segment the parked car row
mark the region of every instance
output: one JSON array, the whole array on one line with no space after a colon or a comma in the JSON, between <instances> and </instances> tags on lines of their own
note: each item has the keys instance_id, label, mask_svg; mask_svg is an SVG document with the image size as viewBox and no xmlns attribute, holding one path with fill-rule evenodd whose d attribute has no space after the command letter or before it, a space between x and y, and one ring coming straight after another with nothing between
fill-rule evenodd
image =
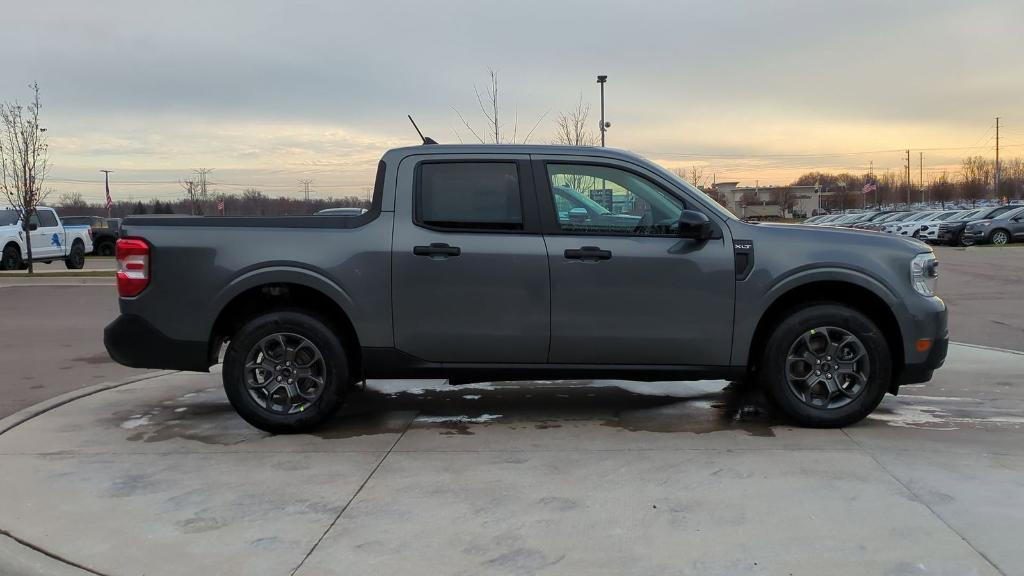
<instances>
[{"instance_id":1,"label":"parked car row","mask_svg":"<svg viewBox=\"0 0 1024 576\"><path fill-rule=\"evenodd\" d=\"M964 246L987 243L1001 245L1024 240L1024 206L1014 205L1004 205L962 210L921 210L868 211L855 213L815 216L803 221L805 225L822 226L834 226L874 231L916 238L929 243Z\"/></svg>"}]
</instances>

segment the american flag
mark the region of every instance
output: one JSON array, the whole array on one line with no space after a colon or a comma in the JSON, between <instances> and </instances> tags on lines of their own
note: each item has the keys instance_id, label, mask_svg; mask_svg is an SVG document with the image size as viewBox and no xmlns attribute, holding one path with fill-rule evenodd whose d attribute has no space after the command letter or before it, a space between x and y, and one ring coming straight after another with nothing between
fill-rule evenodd
<instances>
[{"instance_id":1,"label":"american flag","mask_svg":"<svg viewBox=\"0 0 1024 576\"><path fill-rule=\"evenodd\" d=\"M217 205L217 209L223 216L225 208L225 203L223 197L222 197L218 200Z\"/></svg>"},{"instance_id":2,"label":"american flag","mask_svg":"<svg viewBox=\"0 0 1024 576\"><path fill-rule=\"evenodd\" d=\"M864 184L862 191L865 194L872 192L874 192L877 188L875 183L871 182Z\"/></svg>"},{"instance_id":3,"label":"american flag","mask_svg":"<svg viewBox=\"0 0 1024 576\"><path fill-rule=\"evenodd\" d=\"M106 197L105 204L108 215L113 205L112 199L110 194L109 185L108 179L105 183L105 187Z\"/></svg>"}]
</instances>

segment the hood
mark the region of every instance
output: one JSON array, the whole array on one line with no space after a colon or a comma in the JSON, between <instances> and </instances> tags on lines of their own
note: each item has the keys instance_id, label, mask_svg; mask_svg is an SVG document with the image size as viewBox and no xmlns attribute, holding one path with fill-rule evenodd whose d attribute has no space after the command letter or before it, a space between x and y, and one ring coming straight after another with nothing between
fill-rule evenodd
<instances>
[{"instance_id":1,"label":"hood","mask_svg":"<svg viewBox=\"0 0 1024 576\"><path fill-rule=\"evenodd\" d=\"M876 246L880 248L884 247L889 249L902 247L910 254L933 251L927 244L907 236L895 236L862 229L779 223L763 223L755 224L739 221L736 225L731 220L730 227L735 238L746 238L750 231L740 228L743 226L757 229L767 235L783 237L790 241L813 243L831 243L854 249L860 247L869 249Z\"/></svg>"}]
</instances>

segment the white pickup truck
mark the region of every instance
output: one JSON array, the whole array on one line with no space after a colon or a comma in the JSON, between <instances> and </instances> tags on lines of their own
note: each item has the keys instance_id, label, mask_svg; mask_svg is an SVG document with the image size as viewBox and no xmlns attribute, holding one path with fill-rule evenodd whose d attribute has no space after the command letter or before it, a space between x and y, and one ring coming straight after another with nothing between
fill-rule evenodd
<instances>
[{"instance_id":1,"label":"white pickup truck","mask_svg":"<svg viewBox=\"0 0 1024 576\"><path fill-rule=\"evenodd\" d=\"M28 234L31 234L32 260L49 263L54 260L64 260L67 269L83 269L86 254L92 250L92 234L89 226L63 226L55 210L47 207L39 207L30 217ZM20 211L9 209L0 211L0 244L3 248L0 257L0 270L19 270L27 267L28 257L25 234Z\"/></svg>"}]
</instances>

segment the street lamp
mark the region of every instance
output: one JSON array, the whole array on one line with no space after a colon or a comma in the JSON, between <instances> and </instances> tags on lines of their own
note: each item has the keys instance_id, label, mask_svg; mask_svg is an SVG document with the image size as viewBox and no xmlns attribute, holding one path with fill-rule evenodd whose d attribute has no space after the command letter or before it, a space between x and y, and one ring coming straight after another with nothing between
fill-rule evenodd
<instances>
[{"instance_id":1,"label":"street lamp","mask_svg":"<svg viewBox=\"0 0 1024 576\"><path fill-rule=\"evenodd\" d=\"M597 83L600 84L600 97L601 101L600 108L601 117L600 119L599 128L601 135L601 146L605 147L605 132L611 125L611 123L605 121L604 86L607 80L607 75L597 75Z\"/></svg>"}]
</instances>

